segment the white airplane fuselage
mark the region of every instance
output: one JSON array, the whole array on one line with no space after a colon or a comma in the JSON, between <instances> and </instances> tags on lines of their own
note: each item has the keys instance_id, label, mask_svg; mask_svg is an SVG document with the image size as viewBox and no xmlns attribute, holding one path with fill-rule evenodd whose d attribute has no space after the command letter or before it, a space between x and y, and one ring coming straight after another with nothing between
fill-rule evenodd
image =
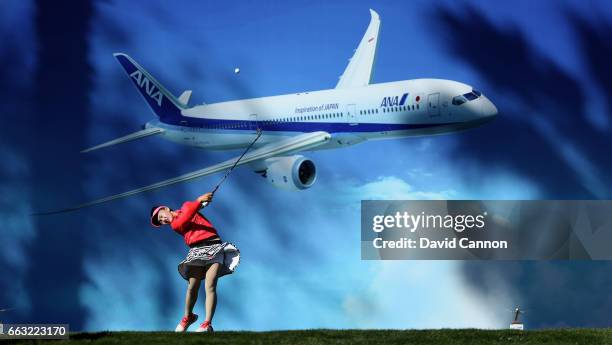
<instances>
[{"instance_id":1,"label":"white airplane fuselage","mask_svg":"<svg viewBox=\"0 0 612 345\"><path fill-rule=\"evenodd\" d=\"M191 90L186 90L177 98L131 57L121 52L113 54L130 80L158 119L146 123L143 129L83 150L87 152L156 135L176 143L211 150L231 150L254 146L249 150L243 150L240 156L175 177L125 192L102 198L62 210L44 213L49 214L70 211L196 179L247 164L275 187L294 191L307 189L313 186L317 178L317 169L313 161L303 156L301 152L346 147L370 140L441 134L458 131L482 125L497 116L497 108L487 97L470 86L456 81L437 79L419 79L373 84L373 70L379 39L380 17L374 10L370 10L370 22L359 44L334 89L240 100L188 107Z\"/></svg>"},{"instance_id":2,"label":"white airplane fuselage","mask_svg":"<svg viewBox=\"0 0 612 345\"><path fill-rule=\"evenodd\" d=\"M457 131L478 126L492 119L497 113L497 109L489 99L478 92L470 94L473 90L471 86L458 82L439 79L416 79L376 84L354 88L325 90L200 105L182 110L183 119L171 121L154 120L147 123L146 128L161 128L161 137L177 143L212 150L231 150L248 146L255 138L257 129L264 131L255 146L260 146L302 133L320 131L329 132L332 137L329 142L312 150L337 148L356 144L368 140L439 134ZM461 103L452 99L466 95Z\"/></svg>"}]
</instances>

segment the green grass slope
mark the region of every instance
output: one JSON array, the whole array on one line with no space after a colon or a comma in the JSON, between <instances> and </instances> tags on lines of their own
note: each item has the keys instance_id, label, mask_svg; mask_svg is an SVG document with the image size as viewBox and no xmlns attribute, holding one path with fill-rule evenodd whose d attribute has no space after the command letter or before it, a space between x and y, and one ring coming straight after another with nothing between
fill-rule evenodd
<instances>
[{"instance_id":1,"label":"green grass slope","mask_svg":"<svg viewBox=\"0 0 612 345\"><path fill-rule=\"evenodd\" d=\"M11 343L26 344L30 343L45 344L164 344L283 344L289 345L304 344L312 345L343 344L434 344L438 345L451 344L567 344L612 344L612 329L564 329L524 331L463 329L457 330L445 329L441 330L313 330L291 331L257 332L217 332L213 334L200 334L194 333L178 334L167 332L122 332L76 333L71 335L70 340L49 340L45 341L25 340L12 340Z\"/></svg>"}]
</instances>

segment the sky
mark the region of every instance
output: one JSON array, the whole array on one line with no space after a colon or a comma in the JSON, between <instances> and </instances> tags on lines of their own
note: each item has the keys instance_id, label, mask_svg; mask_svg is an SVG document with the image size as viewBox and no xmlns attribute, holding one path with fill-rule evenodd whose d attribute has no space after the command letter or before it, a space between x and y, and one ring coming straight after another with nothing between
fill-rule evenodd
<instances>
[{"instance_id":1,"label":"sky","mask_svg":"<svg viewBox=\"0 0 612 345\"><path fill-rule=\"evenodd\" d=\"M74 330L171 330L182 316L185 283L175 269L188 251L181 238L169 230L152 230L147 220L151 204L163 203L176 206L209 190L220 176L209 177L69 214L42 218L28 216L32 211L61 207L120 192L192 171L235 156L237 152L211 152L180 146L154 137L82 155L79 150L136 131L153 116L111 55L115 52L127 52L176 95L191 88L193 104L333 88L367 27L370 7L379 13L382 24L374 83L429 77L462 81L482 91L501 110L495 121L477 129L443 136L367 142L341 150L304 153L317 164L317 183L308 190L294 193L276 189L245 167L236 170L205 212L225 239L239 246L243 258L235 274L219 279L219 304L214 322L218 330L254 330L321 328L506 328L512 316L507 310L518 304L531 311L525 315L526 327L602 327L611 325L610 266L609 262L360 261L360 199L611 199L612 164L610 160L612 71L608 61L612 53L612 9L603 1L385 1L225 3L203 1L82 1L68 12L46 1L8 1L0 3L0 115L6 131L0 144L0 182L0 308L15 308L0 315L2 322L70 323ZM196 307L196 313L203 314L203 298Z\"/></svg>"}]
</instances>

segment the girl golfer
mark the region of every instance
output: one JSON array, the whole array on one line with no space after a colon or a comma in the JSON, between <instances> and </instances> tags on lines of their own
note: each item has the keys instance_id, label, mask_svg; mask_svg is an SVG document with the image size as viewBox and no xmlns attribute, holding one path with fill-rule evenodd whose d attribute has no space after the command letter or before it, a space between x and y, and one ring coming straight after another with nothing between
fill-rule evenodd
<instances>
[{"instance_id":1,"label":"girl golfer","mask_svg":"<svg viewBox=\"0 0 612 345\"><path fill-rule=\"evenodd\" d=\"M156 206L151 209L151 223L155 228L168 223L174 231L183 236L185 242L190 248L186 258L178 266L179 273L188 283L185 302L184 316L175 329L176 332L183 332L199 318L192 312L197 299L201 281L204 280L206 293L205 306L205 320L195 332L213 332L212 321L217 302L216 289L217 279L222 276L233 273L239 262L239 250L230 243L222 241L212 223L198 211L202 208L204 203L211 203L213 193L207 193L192 201L188 201L183 204L180 210L172 210L166 206Z\"/></svg>"}]
</instances>

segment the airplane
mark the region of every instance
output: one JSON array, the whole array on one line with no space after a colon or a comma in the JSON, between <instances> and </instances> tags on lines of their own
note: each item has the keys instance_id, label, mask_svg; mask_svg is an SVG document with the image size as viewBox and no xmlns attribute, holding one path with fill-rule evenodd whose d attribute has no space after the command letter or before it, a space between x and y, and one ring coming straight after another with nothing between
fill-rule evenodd
<instances>
[{"instance_id":1,"label":"airplane","mask_svg":"<svg viewBox=\"0 0 612 345\"><path fill-rule=\"evenodd\" d=\"M449 133L479 126L493 119L498 112L494 104L483 94L469 85L455 81L439 79L418 79L372 84L373 70L379 40L380 20L378 13L370 9L371 19L366 31L335 88L324 90L189 106L191 90L185 91L177 98L131 57L123 53L114 53L115 57L157 118L146 123L142 130L82 151L86 152L155 135L176 143L211 150L233 150L248 147L261 131L261 137L237 165L248 165L275 187L291 190L302 190L312 187L316 180L317 172L315 163L300 153L306 151L343 148L371 140L388 139ZM68 211L101 203L207 176L230 168L237 160L231 159L209 167L127 192L99 199L64 210Z\"/></svg>"}]
</instances>

